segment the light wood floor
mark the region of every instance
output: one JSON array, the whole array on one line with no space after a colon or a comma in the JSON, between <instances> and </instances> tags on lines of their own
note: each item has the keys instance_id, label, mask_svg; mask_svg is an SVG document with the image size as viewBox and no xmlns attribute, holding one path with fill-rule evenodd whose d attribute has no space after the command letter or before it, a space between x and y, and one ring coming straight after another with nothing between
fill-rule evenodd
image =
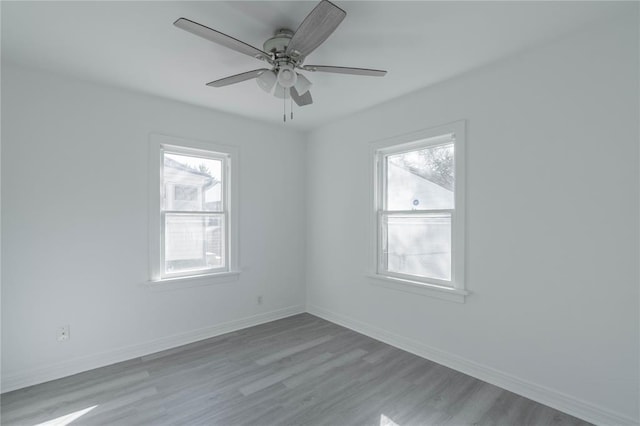
<instances>
[{"instance_id":1,"label":"light wood floor","mask_svg":"<svg viewBox=\"0 0 640 426\"><path fill-rule=\"evenodd\" d=\"M583 425L587 423L555 410L308 314L302 314L155 354L4 394L1 401L2 424L34 425L68 415L78 416L73 425L345 425L405 426L415 425Z\"/></svg>"}]
</instances>

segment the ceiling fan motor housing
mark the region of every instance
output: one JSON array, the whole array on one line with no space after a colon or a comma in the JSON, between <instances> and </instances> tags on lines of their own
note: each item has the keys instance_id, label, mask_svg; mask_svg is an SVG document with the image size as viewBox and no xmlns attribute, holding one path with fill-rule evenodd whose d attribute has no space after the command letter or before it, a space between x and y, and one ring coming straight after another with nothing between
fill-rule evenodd
<instances>
[{"instance_id":1,"label":"ceiling fan motor housing","mask_svg":"<svg viewBox=\"0 0 640 426\"><path fill-rule=\"evenodd\" d=\"M263 46L264 50L274 55L275 64L274 68L277 74L277 80L280 85L285 88L289 88L295 85L297 78L295 67L300 58L291 56L286 54L286 50L294 33L293 31L286 29L279 29L274 36L266 41Z\"/></svg>"},{"instance_id":2,"label":"ceiling fan motor housing","mask_svg":"<svg viewBox=\"0 0 640 426\"><path fill-rule=\"evenodd\" d=\"M276 32L275 36L267 40L263 45L263 50L266 52L273 53L276 58L284 56L288 45L294 33L290 30L286 29L281 29Z\"/></svg>"}]
</instances>

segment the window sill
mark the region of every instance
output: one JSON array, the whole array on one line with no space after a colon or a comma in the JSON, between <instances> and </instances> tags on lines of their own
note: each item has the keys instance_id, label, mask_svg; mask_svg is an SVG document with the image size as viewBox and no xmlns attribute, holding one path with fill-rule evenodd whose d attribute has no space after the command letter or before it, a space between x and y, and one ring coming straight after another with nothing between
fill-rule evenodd
<instances>
[{"instance_id":1,"label":"window sill","mask_svg":"<svg viewBox=\"0 0 640 426\"><path fill-rule=\"evenodd\" d=\"M232 271L230 272L226 272L183 277L168 278L148 281L141 285L152 291L159 291L172 290L195 287L220 284L237 281L241 272L237 271Z\"/></svg>"},{"instance_id":2,"label":"window sill","mask_svg":"<svg viewBox=\"0 0 640 426\"><path fill-rule=\"evenodd\" d=\"M460 303L465 303L465 298L470 294L466 290L451 288L425 283L408 280L376 274L369 274L366 276L372 279L371 284L382 287L424 296Z\"/></svg>"}]
</instances>

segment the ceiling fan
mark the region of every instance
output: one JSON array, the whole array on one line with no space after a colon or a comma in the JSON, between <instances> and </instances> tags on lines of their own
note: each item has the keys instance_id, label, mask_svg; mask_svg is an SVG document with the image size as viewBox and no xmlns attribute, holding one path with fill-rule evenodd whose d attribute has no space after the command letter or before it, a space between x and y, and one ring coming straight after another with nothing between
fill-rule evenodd
<instances>
[{"instance_id":1,"label":"ceiling fan","mask_svg":"<svg viewBox=\"0 0 640 426\"><path fill-rule=\"evenodd\" d=\"M272 68L261 68L216 80L206 84L212 87L221 87L256 78L259 87L279 98L286 99L290 98L300 106L312 104L312 98L309 89L312 83L303 75L295 70L383 77L387 72L383 70L319 65L303 65L304 60L331 35L346 16L346 12L327 0L321 0L303 21L295 32L288 29L279 29L274 36L265 42L261 50L230 36L185 18L180 18L174 22L175 26L213 42L268 63Z\"/></svg>"}]
</instances>

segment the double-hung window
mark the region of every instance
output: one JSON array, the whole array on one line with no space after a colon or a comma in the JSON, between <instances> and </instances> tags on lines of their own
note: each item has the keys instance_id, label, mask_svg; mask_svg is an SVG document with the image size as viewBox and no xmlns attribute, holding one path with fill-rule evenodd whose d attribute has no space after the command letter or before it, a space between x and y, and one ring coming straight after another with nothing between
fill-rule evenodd
<instances>
[{"instance_id":1,"label":"double-hung window","mask_svg":"<svg viewBox=\"0 0 640 426\"><path fill-rule=\"evenodd\" d=\"M153 280L160 281L169 279L227 274L233 272L235 263L235 228L232 198L237 196L232 189L232 163L235 159L230 151L221 146L209 146L157 135L153 135L152 142L153 157L160 163L156 182L152 186L152 191L157 191L154 204L157 211L152 231L158 234L151 254L155 261L152 267Z\"/></svg>"},{"instance_id":2,"label":"double-hung window","mask_svg":"<svg viewBox=\"0 0 640 426\"><path fill-rule=\"evenodd\" d=\"M464 188L464 123L458 122L451 125L377 143L374 149L375 161L375 195L376 275L400 283L409 284L416 288L416 284L453 294L464 295Z\"/></svg>"}]
</instances>

